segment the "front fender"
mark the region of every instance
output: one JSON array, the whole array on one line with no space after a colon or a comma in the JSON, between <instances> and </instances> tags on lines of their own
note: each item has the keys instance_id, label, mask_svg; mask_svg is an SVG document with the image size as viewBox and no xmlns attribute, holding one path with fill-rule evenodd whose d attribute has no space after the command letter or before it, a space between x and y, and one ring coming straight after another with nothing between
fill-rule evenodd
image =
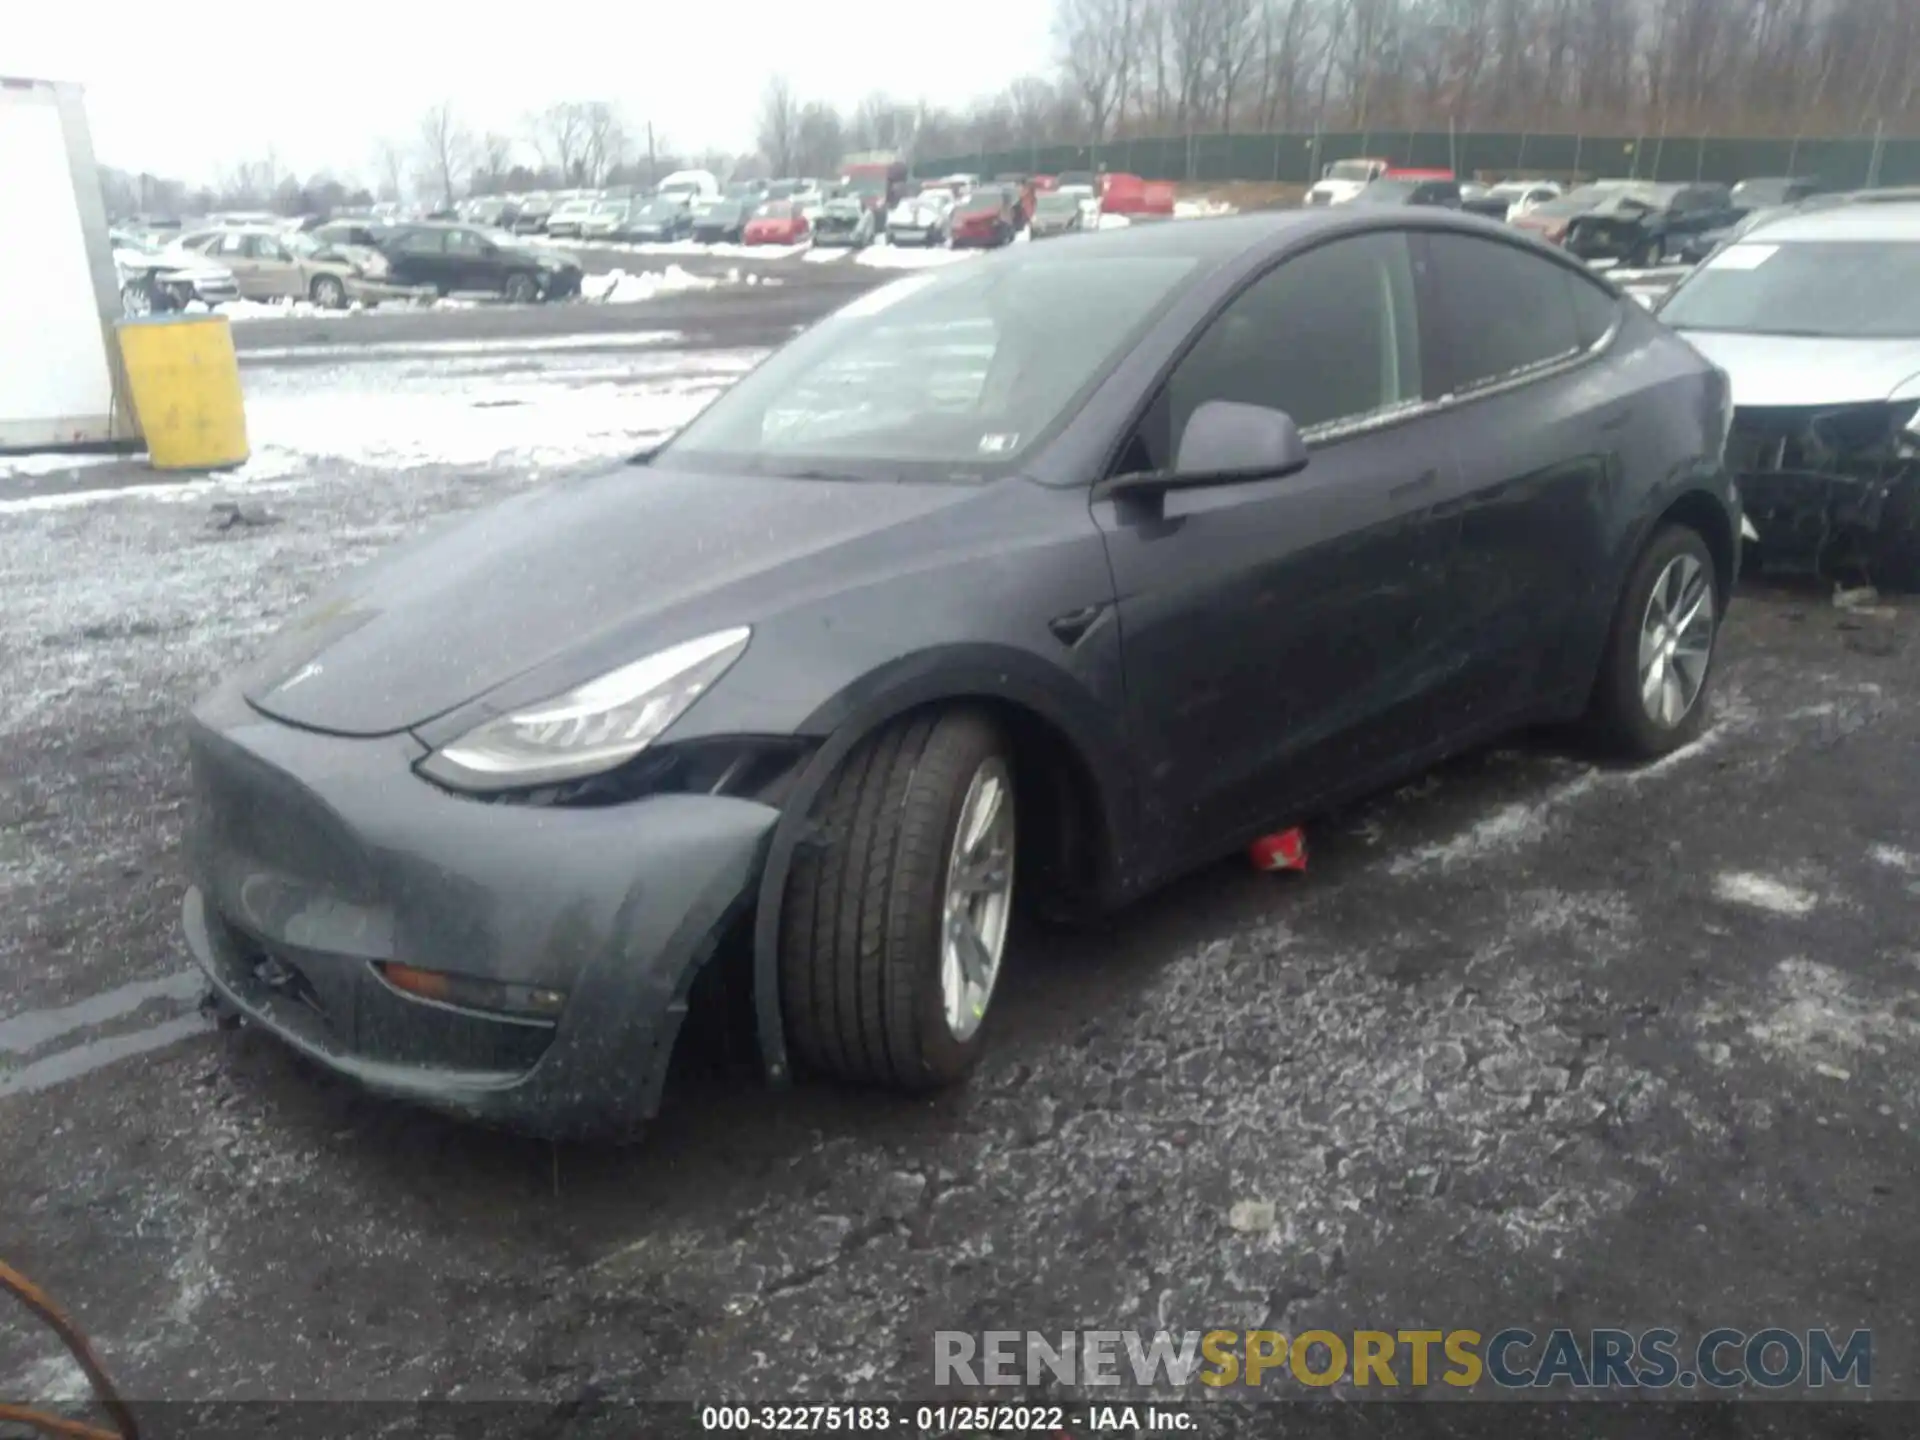
<instances>
[{"instance_id":1,"label":"front fender","mask_svg":"<svg viewBox=\"0 0 1920 1440\"><path fill-rule=\"evenodd\" d=\"M923 652L887 665L850 685L815 710L801 731L826 737L795 780L772 835L760 880L753 944L753 988L758 1041L767 1079L778 1086L790 1082L778 977L779 941L785 888L795 852L810 834L815 803L828 782L857 744L900 715L933 703L984 700L1008 703L1029 711L1069 737L1092 775L1107 849L1118 871L1124 871L1136 802L1123 732L1108 713L1037 658L1023 651L992 645L959 645Z\"/></svg>"}]
</instances>

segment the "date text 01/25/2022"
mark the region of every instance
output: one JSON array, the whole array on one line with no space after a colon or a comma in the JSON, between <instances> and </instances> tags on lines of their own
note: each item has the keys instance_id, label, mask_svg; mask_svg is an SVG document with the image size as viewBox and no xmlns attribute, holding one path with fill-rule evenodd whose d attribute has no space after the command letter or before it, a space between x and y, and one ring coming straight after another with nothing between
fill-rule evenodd
<instances>
[{"instance_id":1,"label":"date text 01/25/2022","mask_svg":"<svg viewBox=\"0 0 1920 1440\"><path fill-rule=\"evenodd\" d=\"M1096 1431L1182 1431L1194 1428L1197 1417L1179 1408L1148 1405L1094 1405L1072 1410L1060 1405L916 1405L867 1402L855 1404L718 1405L700 1407L700 1429L720 1433L883 1433L893 1430L926 1434L1009 1433L1056 1434L1071 1424Z\"/></svg>"}]
</instances>

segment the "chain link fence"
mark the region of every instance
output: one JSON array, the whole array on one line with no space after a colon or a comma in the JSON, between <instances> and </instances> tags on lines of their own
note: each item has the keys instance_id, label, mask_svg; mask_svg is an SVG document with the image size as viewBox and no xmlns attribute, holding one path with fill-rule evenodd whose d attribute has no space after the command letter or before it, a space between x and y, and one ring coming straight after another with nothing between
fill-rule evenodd
<instances>
[{"instance_id":1,"label":"chain link fence","mask_svg":"<svg viewBox=\"0 0 1920 1440\"><path fill-rule=\"evenodd\" d=\"M1156 180L1207 182L1249 181L1311 184L1333 161L1379 155L1402 165L1451 169L1462 177L1522 175L1556 178L1631 178L1732 183L1753 176L1810 176L1838 187L1920 184L1920 139L1878 137L1775 139L1695 136L1416 130L1292 132L1115 140L1099 146L1038 145L917 160L914 173L922 177L952 173L1056 173L1104 168Z\"/></svg>"}]
</instances>

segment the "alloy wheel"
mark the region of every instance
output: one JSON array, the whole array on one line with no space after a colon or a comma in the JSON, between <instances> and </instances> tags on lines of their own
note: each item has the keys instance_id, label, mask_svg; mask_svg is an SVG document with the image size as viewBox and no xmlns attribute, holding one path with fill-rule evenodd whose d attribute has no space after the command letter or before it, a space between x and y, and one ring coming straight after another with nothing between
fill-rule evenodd
<instances>
[{"instance_id":1,"label":"alloy wheel","mask_svg":"<svg viewBox=\"0 0 1920 1440\"><path fill-rule=\"evenodd\" d=\"M1682 723L1700 697L1708 674L1715 631L1714 599L1708 571L1694 556L1682 554L1666 564L1652 587L1642 623L1638 653L1641 702L1650 720L1669 729Z\"/></svg>"},{"instance_id":2,"label":"alloy wheel","mask_svg":"<svg viewBox=\"0 0 1920 1440\"><path fill-rule=\"evenodd\" d=\"M983 761L971 779L961 806L951 849L942 910L942 997L946 1024L955 1039L964 1042L972 1037L983 1021L1000 968L1011 913L1015 852L1015 812L1011 779L1005 762L997 757Z\"/></svg>"},{"instance_id":3,"label":"alloy wheel","mask_svg":"<svg viewBox=\"0 0 1920 1440\"><path fill-rule=\"evenodd\" d=\"M124 313L131 317L143 317L153 314L154 304L152 293L146 285L137 283L124 286L121 293Z\"/></svg>"}]
</instances>

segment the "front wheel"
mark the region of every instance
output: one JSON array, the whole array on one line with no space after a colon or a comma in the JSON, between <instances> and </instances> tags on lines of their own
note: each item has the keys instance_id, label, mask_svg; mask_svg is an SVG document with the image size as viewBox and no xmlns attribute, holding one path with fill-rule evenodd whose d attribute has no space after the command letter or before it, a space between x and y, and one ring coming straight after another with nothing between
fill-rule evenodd
<instances>
[{"instance_id":1,"label":"front wheel","mask_svg":"<svg viewBox=\"0 0 1920 1440\"><path fill-rule=\"evenodd\" d=\"M1002 965L1013 901L1016 822L1013 757L991 718L974 709L913 714L862 743L830 782L818 812L819 840L796 858L784 895L779 969L788 1030L798 1054L814 1067L842 1078L907 1091L929 1090L960 1080L984 1049L984 1024Z\"/></svg>"},{"instance_id":2,"label":"front wheel","mask_svg":"<svg viewBox=\"0 0 1920 1440\"><path fill-rule=\"evenodd\" d=\"M1647 760L1670 753L1695 740L1703 727L1718 628L1716 563L1703 537L1691 528L1669 524L1657 532L1633 569L1620 597L1587 717L1598 738L1612 751Z\"/></svg>"},{"instance_id":3,"label":"front wheel","mask_svg":"<svg viewBox=\"0 0 1920 1440\"><path fill-rule=\"evenodd\" d=\"M516 273L507 277L503 291L504 298L508 303L523 304L531 303L538 298L539 286L532 276L524 273Z\"/></svg>"},{"instance_id":4,"label":"front wheel","mask_svg":"<svg viewBox=\"0 0 1920 1440\"><path fill-rule=\"evenodd\" d=\"M146 280L131 280L122 285L121 296L124 314L129 317L139 318L151 315L158 309L154 288Z\"/></svg>"},{"instance_id":5,"label":"front wheel","mask_svg":"<svg viewBox=\"0 0 1920 1440\"><path fill-rule=\"evenodd\" d=\"M348 300L343 282L337 277L330 275L320 275L313 280L310 290L310 297L315 304L326 309L344 309Z\"/></svg>"}]
</instances>

